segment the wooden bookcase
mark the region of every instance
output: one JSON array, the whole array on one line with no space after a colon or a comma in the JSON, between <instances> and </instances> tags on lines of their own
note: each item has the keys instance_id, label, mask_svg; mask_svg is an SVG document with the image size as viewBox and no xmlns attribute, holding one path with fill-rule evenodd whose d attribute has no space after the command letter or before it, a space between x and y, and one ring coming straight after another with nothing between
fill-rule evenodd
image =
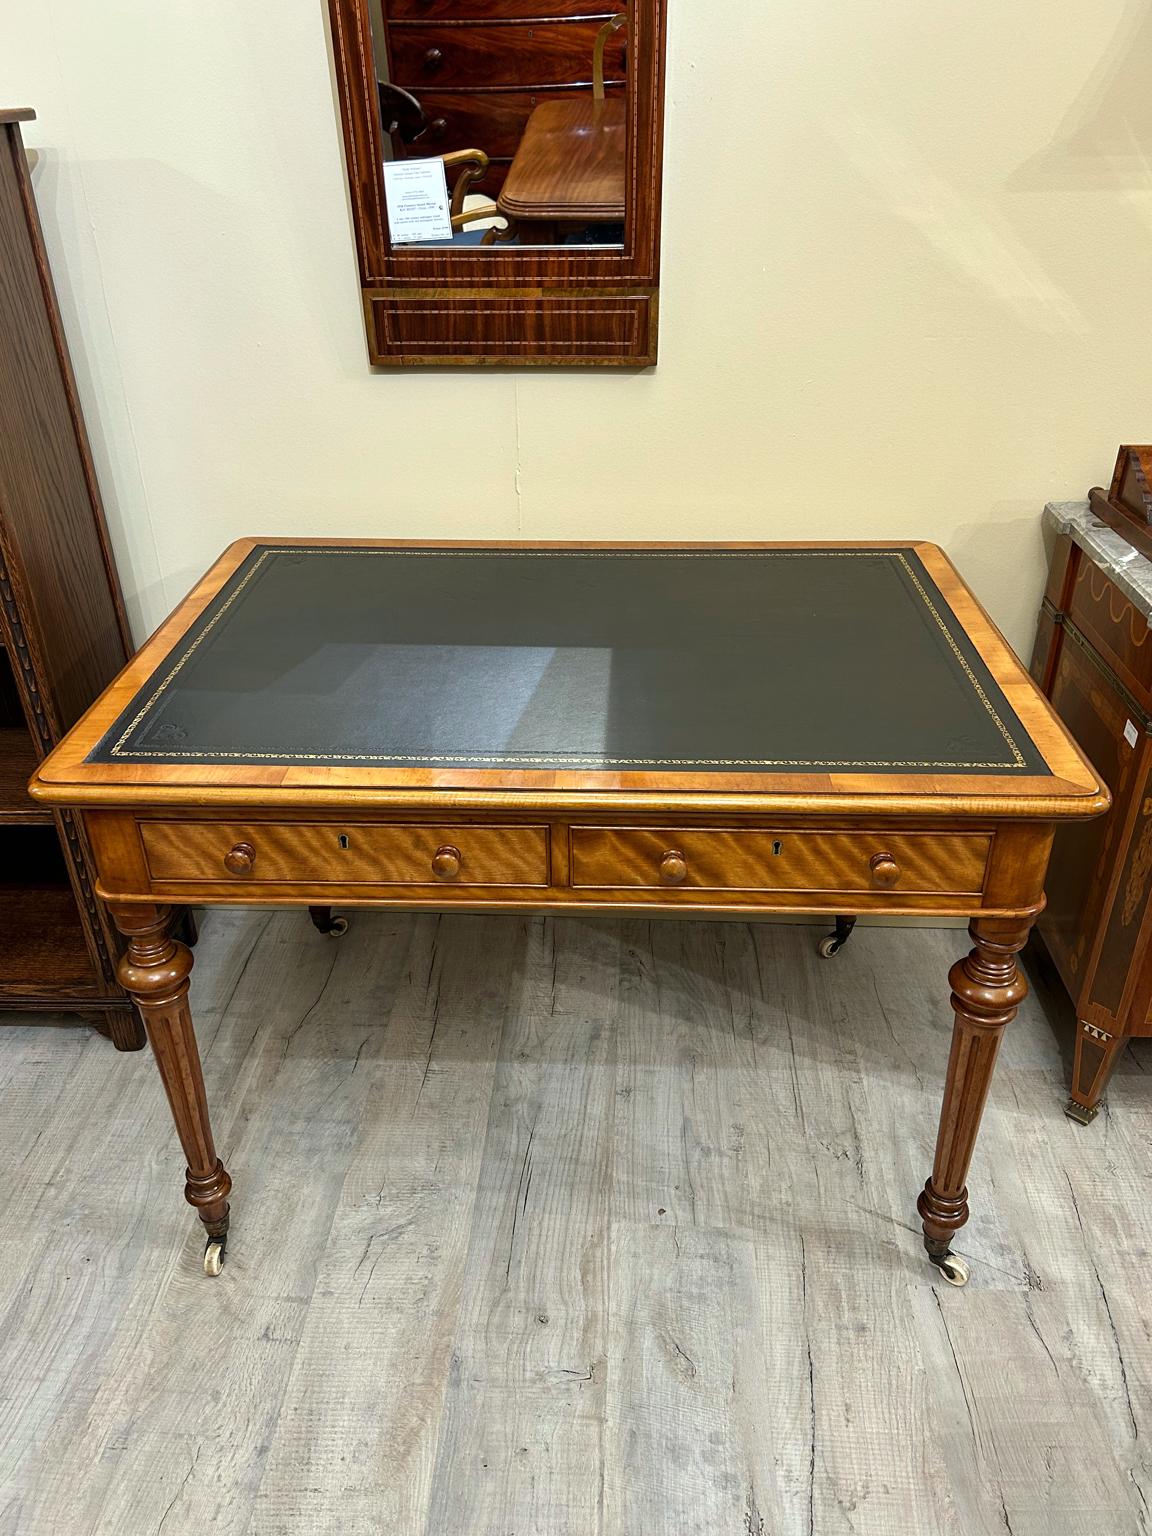
<instances>
[{"instance_id":1,"label":"wooden bookcase","mask_svg":"<svg viewBox=\"0 0 1152 1536\"><path fill-rule=\"evenodd\" d=\"M34 805L25 784L40 760L121 668L133 649L37 213L19 124L35 116L29 109L0 110L0 710L0 1023L11 1010L73 1013L99 1028L121 1049L137 1049L145 1043L138 1017L115 980L119 940L93 889L83 822L70 812L54 813Z\"/></svg>"}]
</instances>

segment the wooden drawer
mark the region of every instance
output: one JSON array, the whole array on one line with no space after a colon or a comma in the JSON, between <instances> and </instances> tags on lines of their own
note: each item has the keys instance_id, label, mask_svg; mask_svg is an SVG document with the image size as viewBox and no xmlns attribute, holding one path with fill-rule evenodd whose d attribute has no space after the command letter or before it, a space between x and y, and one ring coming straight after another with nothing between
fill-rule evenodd
<instances>
[{"instance_id":1,"label":"wooden drawer","mask_svg":"<svg viewBox=\"0 0 1152 1536\"><path fill-rule=\"evenodd\" d=\"M428 129L407 151L412 156L439 154L462 148L479 148L493 158L510 158L515 155L531 112L539 102L578 98L590 92L586 89L561 89L540 94L522 91L475 93L420 89L416 93L429 123ZM476 185L477 192L487 191L488 183L487 178Z\"/></svg>"},{"instance_id":2,"label":"wooden drawer","mask_svg":"<svg viewBox=\"0 0 1152 1536\"><path fill-rule=\"evenodd\" d=\"M693 828L679 829L575 827L571 829L572 886L590 888L670 888L741 891L883 892L973 894L981 892L992 836L982 833L854 833Z\"/></svg>"},{"instance_id":3,"label":"wooden drawer","mask_svg":"<svg viewBox=\"0 0 1152 1536\"><path fill-rule=\"evenodd\" d=\"M334 822L290 824L158 821L139 823L149 874L158 882L215 882L241 884L310 883L451 886L546 886L549 882L548 828L540 826L489 826L417 824L389 825ZM442 874L433 869L433 860L443 848L458 853L458 870L450 857L441 859ZM233 858L231 867L224 862L237 849L251 849L251 858Z\"/></svg>"},{"instance_id":4,"label":"wooden drawer","mask_svg":"<svg viewBox=\"0 0 1152 1536\"><path fill-rule=\"evenodd\" d=\"M435 84L437 88L567 84L591 79L593 50L599 23L580 20L516 26L484 25L452 27L395 27L389 33L394 83L417 93ZM622 79L625 43L622 31L609 38L605 56L605 78Z\"/></svg>"},{"instance_id":5,"label":"wooden drawer","mask_svg":"<svg viewBox=\"0 0 1152 1536\"><path fill-rule=\"evenodd\" d=\"M416 20L424 21L499 20L545 16L554 17L575 16L594 17L601 22L618 13L617 9L591 6L584 0L515 0L386 0L385 7L390 24Z\"/></svg>"}]
</instances>

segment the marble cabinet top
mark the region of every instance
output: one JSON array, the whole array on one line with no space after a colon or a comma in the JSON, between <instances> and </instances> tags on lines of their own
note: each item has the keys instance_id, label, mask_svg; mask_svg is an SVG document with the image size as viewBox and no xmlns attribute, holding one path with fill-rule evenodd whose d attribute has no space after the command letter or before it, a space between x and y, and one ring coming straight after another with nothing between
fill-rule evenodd
<instances>
[{"instance_id":1,"label":"marble cabinet top","mask_svg":"<svg viewBox=\"0 0 1152 1536\"><path fill-rule=\"evenodd\" d=\"M1086 501L1048 502L1044 512L1045 524L1055 534L1067 534L1152 623L1152 563L1119 534L1099 521Z\"/></svg>"}]
</instances>

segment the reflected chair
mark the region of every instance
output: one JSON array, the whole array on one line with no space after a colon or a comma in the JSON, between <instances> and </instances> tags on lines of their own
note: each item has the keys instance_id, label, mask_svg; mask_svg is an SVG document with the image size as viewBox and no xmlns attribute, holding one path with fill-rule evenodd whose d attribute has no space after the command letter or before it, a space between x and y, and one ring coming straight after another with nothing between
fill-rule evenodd
<instances>
[{"instance_id":1,"label":"reflected chair","mask_svg":"<svg viewBox=\"0 0 1152 1536\"><path fill-rule=\"evenodd\" d=\"M447 172L458 171L451 185L450 214L454 243L489 244L509 237L509 228L494 225L481 231L467 231L466 226L482 220L501 220L501 225L508 226L508 217L493 201L472 197L471 206L467 206L471 189L487 172L489 161L488 153L478 148L468 148L440 154L430 151L420 158L441 159ZM405 89L378 80L377 85L382 130L391 138L397 158L412 158L409 152L434 125L430 125L419 101ZM443 242L418 242L423 245Z\"/></svg>"}]
</instances>

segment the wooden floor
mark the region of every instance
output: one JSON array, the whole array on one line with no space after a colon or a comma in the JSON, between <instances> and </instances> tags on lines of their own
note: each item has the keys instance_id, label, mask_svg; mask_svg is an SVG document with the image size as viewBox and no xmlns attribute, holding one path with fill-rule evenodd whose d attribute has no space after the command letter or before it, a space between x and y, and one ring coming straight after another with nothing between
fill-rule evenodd
<instances>
[{"instance_id":1,"label":"wooden floor","mask_svg":"<svg viewBox=\"0 0 1152 1536\"><path fill-rule=\"evenodd\" d=\"M22 1026L0 1030L0 1531L5 1536L242 1536L409 1536L983 1536L1118 1536L1148 1530L1152 1420L1152 1047L1126 1054L1106 1113L1085 1130L1061 1115L1064 1063L1042 1008L1031 999L1008 1035L973 1173L972 1284L953 1291L923 1261L912 1206L929 1164L950 1028L945 976L963 933L863 928L833 962L814 956L816 930L795 926L355 914L343 940L317 936L302 913L211 913L204 924L193 988L218 1141L235 1178L233 1240L221 1278L208 1281L157 1074L147 1053L127 1057L87 1030Z\"/></svg>"}]
</instances>

